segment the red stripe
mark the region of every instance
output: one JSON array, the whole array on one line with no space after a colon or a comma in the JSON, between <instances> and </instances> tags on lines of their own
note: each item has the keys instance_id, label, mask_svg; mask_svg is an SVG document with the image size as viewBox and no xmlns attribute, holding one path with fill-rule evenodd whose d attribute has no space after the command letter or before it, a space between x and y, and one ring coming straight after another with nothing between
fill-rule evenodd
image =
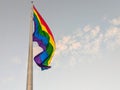
<instances>
[{"instance_id":1,"label":"red stripe","mask_svg":"<svg viewBox=\"0 0 120 90\"><path fill-rule=\"evenodd\" d=\"M48 32L48 35L49 33L52 37L54 41L53 35L50 29L42 17L38 12L36 8L35 7L34 5L33 8L35 10L39 17L42 24L43 25L45 26Z\"/></svg>"}]
</instances>

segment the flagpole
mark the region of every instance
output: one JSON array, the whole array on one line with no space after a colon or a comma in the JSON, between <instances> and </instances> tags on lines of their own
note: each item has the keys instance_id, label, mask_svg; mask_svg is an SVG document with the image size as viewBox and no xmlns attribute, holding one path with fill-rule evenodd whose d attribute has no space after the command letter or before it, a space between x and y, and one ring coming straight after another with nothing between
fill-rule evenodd
<instances>
[{"instance_id":1,"label":"flagpole","mask_svg":"<svg viewBox=\"0 0 120 90\"><path fill-rule=\"evenodd\" d=\"M32 40L33 40L32 36L33 30L33 1L31 1L32 6L31 10L32 8L31 12L30 21L30 26L29 39L29 50L28 61L27 74L27 81L26 90L33 90L33 44Z\"/></svg>"}]
</instances>

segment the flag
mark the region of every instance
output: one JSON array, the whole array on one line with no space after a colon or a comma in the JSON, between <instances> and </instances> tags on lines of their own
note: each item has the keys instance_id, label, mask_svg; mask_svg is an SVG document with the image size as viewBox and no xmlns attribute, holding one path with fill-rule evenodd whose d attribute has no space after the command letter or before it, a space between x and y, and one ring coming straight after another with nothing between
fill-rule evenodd
<instances>
[{"instance_id":1,"label":"flag","mask_svg":"<svg viewBox=\"0 0 120 90\"><path fill-rule=\"evenodd\" d=\"M41 67L41 70L45 70L51 68L50 64L53 56L54 54L55 49L56 47L54 38L52 33L50 29L44 20L35 7L34 5L33 7L33 15L34 27L33 38L33 42L37 42L39 46L43 49L43 51L39 53L39 54L34 57L34 60L36 64L40 67Z\"/></svg>"}]
</instances>

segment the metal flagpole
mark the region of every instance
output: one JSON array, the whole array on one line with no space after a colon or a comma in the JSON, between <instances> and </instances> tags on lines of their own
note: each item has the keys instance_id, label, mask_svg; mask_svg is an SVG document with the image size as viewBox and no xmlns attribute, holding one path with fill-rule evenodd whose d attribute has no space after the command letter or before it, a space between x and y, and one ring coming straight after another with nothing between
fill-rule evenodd
<instances>
[{"instance_id":1,"label":"metal flagpole","mask_svg":"<svg viewBox=\"0 0 120 90\"><path fill-rule=\"evenodd\" d=\"M27 81L26 90L33 90L33 42L32 41L33 37L32 39L33 27L33 1L31 1L32 5L32 9L30 19L30 26L29 39L29 49L28 62L27 75Z\"/></svg>"}]
</instances>

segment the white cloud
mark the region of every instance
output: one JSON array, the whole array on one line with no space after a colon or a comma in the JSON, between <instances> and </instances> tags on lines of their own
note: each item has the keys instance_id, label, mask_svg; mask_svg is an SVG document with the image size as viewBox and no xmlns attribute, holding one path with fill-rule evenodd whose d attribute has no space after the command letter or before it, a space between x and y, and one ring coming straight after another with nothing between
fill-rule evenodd
<instances>
[{"instance_id":1,"label":"white cloud","mask_svg":"<svg viewBox=\"0 0 120 90\"><path fill-rule=\"evenodd\" d=\"M87 42L85 43L87 44L83 45L83 49L81 50L85 53L83 54L95 54L99 52L100 50L101 44L103 39L103 35L101 34L97 36L98 37L91 40L89 41L91 42Z\"/></svg>"},{"instance_id":2,"label":"white cloud","mask_svg":"<svg viewBox=\"0 0 120 90\"><path fill-rule=\"evenodd\" d=\"M115 49L118 47L120 47L120 28L117 26L110 25L109 27L104 30L103 31L99 25L94 26L88 25L84 26L83 28L79 29L72 34L70 35L65 36L61 39L57 41L57 48L55 58L61 58L62 55L68 56L70 58L69 61L70 66L74 66L77 62L79 62L78 57L80 57L80 55L88 55L93 56L98 54L102 52L103 49L111 49L112 51L113 47ZM78 60L78 61L74 61L74 60ZM104 45L104 48L103 47Z\"/></svg>"},{"instance_id":3,"label":"white cloud","mask_svg":"<svg viewBox=\"0 0 120 90\"><path fill-rule=\"evenodd\" d=\"M67 46L65 42L64 43L64 39L63 41L59 40L56 44L57 44L56 49L57 47L57 51L54 53L58 55L59 54L67 49Z\"/></svg>"},{"instance_id":4,"label":"white cloud","mask_svg":"<svg viewBox=\"0 0 120 90\"><path fill-rule=\"evenodd\" d=\"M80 42L74 42L74 44L73 42L69 48L70 50L74 50L80 48L81 46Z\"/></svg>"},{"instance_id":5,"label":"white cloud","mask_svg":"<svg viewBox=\"0 0 120 90\"><path fill-rule=\"evenodd\" d=\"M57 53L58 55L64 52L64 53L67 52L65 53L70 53L74 51L76 51L80 53L92 54L99 53L102 48L102 44L105 43L105 47L109 47L110 45L114 44L114 46L115 48L115 45L118 46L120 45L120 28L118 27L111 27L111 26L109 27L105 30L103 31L105 32L101 31L101 29L99 25L92 27L94 26L87 25L82 28L84 29L82 29L79 31L78 31L75 33L68 36L64 36L61 40L58 40L57 45Z\"/></svg>"},{"instance_id":6,"label":"white cloud","mask_svg":"<svg viewBox=\"0 0 120 90\"><path fill-rule=\"evenodd\" d=\"M68 43L70 41L71 37L69 36L65 37L67 36L63 37L63 43Z\"/></svg>"},{"instance_id":7,"label":"white cloud","mask_svg":"<svg viewBox=\"0 0 120 90\"><path fill-rule=\"evenodd\" d=\"M104 39L105 44L106 42L106 47L108 48L112 48L113 49L114 48L115 50L115 47L119 47L120 45L120 28L118 27L117 27L113 26L115 27L110 27L105 34Z\"/></svg>"},{"instance_id":8,"label":"white cloud","mask_svg":"<svg viewBox=\"0 0 120 90\"><path fill-rule=\"evenodd\" d=\"M100 31L100 26L95 26L91 31L91 32L94 37L97 36Z\"/></svg>"},{"instance_id":9,"label":"white cloud","mask_svg":"<svg viewBox=\"0 0 120 90\"><path fill-rule=\"evenodd\" d=\"M120 17L116 18L115 18L111 20L110 19L110 23L112 23L114 25L120 25Z\"/></svg>"},{"instance_id":10,"label":"white cloud","mask_svg":"<svg viewBox=\"0 0 120 90\"><path fill-rule=\"evenodd\" d=\"M84 41L82 41L88 43L89 42L93 39L94 39L99 35L100 31L100 26L98 26L98 25L93 27L93 26L88 25L84 27L83 26L82 32L83 30L82 35L83 36L78 36L80 39L80 37L83 38ZM87 32L86 33L86 31L87 31Z\"/></svg>"},{"instance_id":11,"label":"white cloud","mask_svg":"<svg viewBox=\"0 0 120 90\"><path fill-rule=\"evenodd\" d=\"M84 32L89 32L91 30L91 26L90 25L86 25L83 29Z\"/></svg>"},{"instance_id":12,"label":"white cloud","mask_svg":"<svg viewBox=\"0 0 120 90\"><path fill-rule=\"evenodd\" d=\"M118 27L112 27L108 28L107 32L105 34L106 39L113 37L118 37L120 33L120 28Z\"/></svg>"}]
</instances>

